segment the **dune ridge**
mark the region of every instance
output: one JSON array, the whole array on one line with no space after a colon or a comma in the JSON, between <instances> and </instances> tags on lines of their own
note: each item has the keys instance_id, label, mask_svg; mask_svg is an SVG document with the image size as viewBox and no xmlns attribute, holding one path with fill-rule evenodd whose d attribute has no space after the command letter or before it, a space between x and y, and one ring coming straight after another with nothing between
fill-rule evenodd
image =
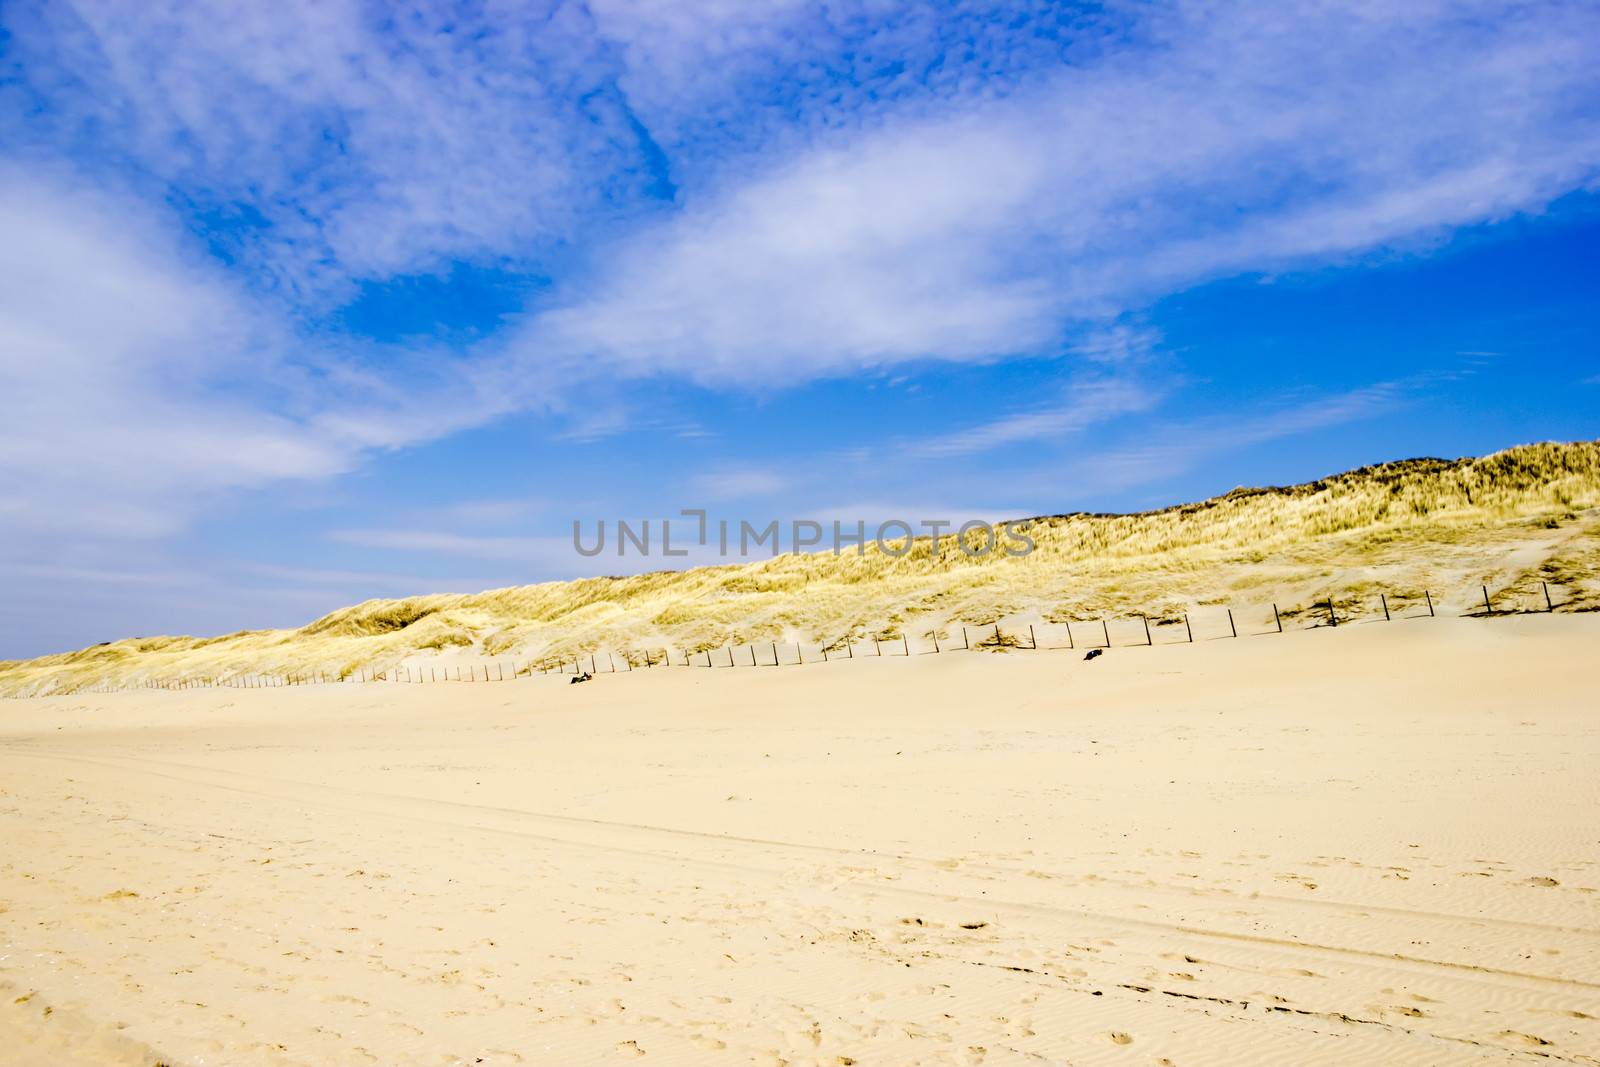
<instances>
[{"instance_id":1,"label":"dune ridge","mask_svg":"<svg viewBox=\"0 0 1600 1067\"><path fill-rule=\"evenodd\" d=\"M689 651L767 641L834 645L846 639L944 636L961 624L1027 624L1142 613L1158 624L1205 605L1276 605L1291 623L1330 597L1340 606L1365 604L1382 592L1402 611L1426 591L1459 609L1476 602L1480 584L1509 609L1543 607L1543 586L1552 589L1559 611L1600 608L1600 441L1521 445L1479 458L1406 460L1365 467L1291 487L1241 488L1209 500L1136 514L1063 514L1030 520L1036 549L1029 557L966 556L951 536L917 539L908 554L897 558L869 544L863 553L787 555L748 563L511 587L472 594L442 594L365 601L294 629L246 631L222 636L133 638L30 660L0 662L0 695L29 696L188 678L317 671L340 677L434 659L506 656L528 663L608 650L651 648Z\"/></svg>"}]
</instances>

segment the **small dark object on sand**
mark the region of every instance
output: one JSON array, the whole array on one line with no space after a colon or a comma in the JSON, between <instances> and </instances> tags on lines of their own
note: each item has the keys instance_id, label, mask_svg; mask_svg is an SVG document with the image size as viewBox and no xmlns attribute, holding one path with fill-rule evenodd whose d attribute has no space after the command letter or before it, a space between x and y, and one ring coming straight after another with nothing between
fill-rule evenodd
<instances>
[{"instance_id":1,"label":"small dark object on sand","mask_svg":"<svg viewBox=\"0 0 1600 1067\"><path fill-rule=\"evenodd\" d=\"M1089 651L1084 658L1086 660L1091 660L1103 654L1104 650L1097 648Z\"/></svg>"},{"instance_id":2,"label":"small dark object on sand","mask_svg":"<svg viewBox=\"0 0 1600 1067\"><path fill-rule=\"evenodd\" d=\"M584 672L569 679L569 684L576 684L589 681L592 677L588 672Z\"/></svg>"}]
</instances>

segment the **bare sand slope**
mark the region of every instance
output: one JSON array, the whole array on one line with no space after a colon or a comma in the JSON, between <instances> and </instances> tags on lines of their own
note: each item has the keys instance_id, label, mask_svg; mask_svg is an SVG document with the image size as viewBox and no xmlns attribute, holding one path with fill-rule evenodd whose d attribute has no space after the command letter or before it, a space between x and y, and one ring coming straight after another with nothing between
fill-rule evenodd
<instances>
[{"instance_id":1,"label":"bare sand slope","mask_svg":"<svg viewBox=\"0 0 1600 1067\"><path fill-rule=\"evenodd\" d=\"M411 1064L485 1063L1102 1064L1600 1063L1600 617L1412 621L1122 651L1089 663L1068 652L925 656L792 669L639 671L573 687L553 678L474 686L364 686L63 697L0 704L0 1063Z\"/></svg>"}]
</instances>

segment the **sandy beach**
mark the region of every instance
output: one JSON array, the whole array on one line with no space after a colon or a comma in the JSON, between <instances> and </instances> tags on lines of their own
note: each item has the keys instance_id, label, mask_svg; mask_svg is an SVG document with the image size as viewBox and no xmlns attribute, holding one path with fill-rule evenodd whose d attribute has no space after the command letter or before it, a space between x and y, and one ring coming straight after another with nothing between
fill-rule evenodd
<instances>
[{"instance_id":1,"label":"sandy beach","mask_svg":"<svg viewBox=\"0 0 1600 1067\"><path fill-rule=\"evenodd\" d=\"M109 1064L1111 1064L1600 1063L1600 706L1593 667L1600 617L1528 616L1490 620L1440 618L1113 651L1090 663L1078 652L961 653L783 669L641 670L575 686L553 677L496 684L142 692L0 701L0 1064Z\"/></svg>"}]
</instances>

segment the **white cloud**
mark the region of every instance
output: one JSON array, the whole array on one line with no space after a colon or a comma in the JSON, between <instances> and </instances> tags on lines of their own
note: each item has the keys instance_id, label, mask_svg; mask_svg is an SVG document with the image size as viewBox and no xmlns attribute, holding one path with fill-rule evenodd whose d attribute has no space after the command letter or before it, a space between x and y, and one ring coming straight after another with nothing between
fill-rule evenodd
<instances>
[{"instance_id":1,"label":"white cloud","mask_svg":"<svg viewBox=\"0 0 1600 1067\"><path fill-rule=\"evenodd\" d=\"M331 540L360 547L394 551L442 554L457 557L545 563L556 557L574 555L571 539L556 537L526 537L470 535L447 531L419 529L343 529L329 533Z\"/></svg>"},{"instance_id":2,"label":"white cloud","mask_svg":"<svg viewBox=\"0 0 1600 1067\"><path fill-rule=\"evenodd\" d=\"M1112 54L1003 96L955 100L935 113L911 106L830 132L778 160L736 160L707 187L685 197L684 211L627 239L567 305L533 319L519 345L528 362L571 369L586 363L629 375L682 374L706 384L772 387L860 368L920 359L969 360L1059 350L1070 324L1103 318L1197 282L1244 271L1294 270L1376 250L1421 247L1456 226L1533 211L1600 176L1600 81L1587 42L1600 33L1600 12L1562 4L1507 11L1422 5L1396 10L1235 7L1156 17L1150 29L1162 46Z\"/></svg>"},{"instance_id":3,"label":"white cloud","mask_svg":"<svg viewBox=\"0 0 1600 1067\"><path fill-rule=\"evenodd\" d=\"M1070 468L1070 495L1119 491L1180 476L1221 455L1374 418L1395 411L1411 400L1417 382L1382 382L1301 402L1280 402L1273 406L1173 422L1155 430L1143 444L1099 450L1086 450ZM1059 482L1049 487L1059 497L1065 495Z\"/></svg>"},{"instance_id":4,"label":"white cloud","mask_svg":"<svg viewBox=\"0 0 1600 1067\"><path fill-rule=\"evenodd\" d=\"M361 365L371 352L309 342L178 234L170 214L121 193L87 187L81 176L63 168L28 170L0 166L0 390L8 400L0 429L0 556L43 548L54 556L91 541L163 537L181 530L219 493L335 476L354 469L368 452L429 439L502 413L515 395L481 374L437 388L455 369L424 352L390 351L382 370Z\"/></svg>"},{"instance_id":5,"label":"white cloud","mask_svg":"<svg viewBox=\"0 0 1600 1067\"><path fill-rule=\"evenodd\" d=\"M554 254L564 263L553 308L542 301L519 334L480 347L466 368L499 401L449 427L530 404L529 374L546 369L589 380L684 375L706 386L775 388L861 367L1060 351L1074 329L1196 282L1236 272L1287 269L1435 238L1450 227L1532 210L1595 180L1600 153L1592 50L1600 13L1579 4L1250 5L1119 8L1104 16L1032 11L1024 34L1011 13L982 2L894 12L858 3L699 4L620 0L561 6L545 21L414 3L381 20L355 4L297 4L244 11L219 3L78 3L10 12L22 69L58 106L31 117L30 143L68 152L85 146L204 209L262 222L221 232L242 267L315 304L355 280L442 269L455 259L528 270ZM650 145L664 154L679 196L665 207L639 195L653 181ZM328 429L392 445L384 419L342 413Z\"/></svg>"},{"instance_id":6,"label":"white cloud","mask_svg":"<svg viewBox=\"0 0 1600 1067\"><path fill-rule=\"evenodd\" d=\"M0 173L0 563L177 532L219 494L348 473L369 457L518 412L571 410L574 439L596 438L642 418L627 383L686 380L711 389L774 389L865 368L1068 352L1085 331L1187 286L1240 272L1282 271L1427 249L1458 227L1536 211L1600 175L1600 9L1581 3L1128 6L1060 35L1069 6L1049 5L1050 32L1014 33L1009 14L983 2L885 11L871 3L606 1L559 5L542 21L499 6L190 3L5 5L0 133L14 162ZM462 349L385 347L317 324L358 283L465 262L554 275L556 285L503 333ZM1060 437L1151 403L1155 391L1124 375L925 446L940 457ZM458 541L416 530L371 533L365 544L512 560L540 545L513 538ZM1111 376L1149 341L1130 325L1097 333L1069 357ZM1168 470L1204 452L1177 441L1104 458L1107 471ZM1395 398L1353 393L1344 404L1286 414L1294 423L1353 417ZM1208 449L1293 431L1266 419L1205 432ZM644 196L664 166L677 191L670 203Z\"/></svg>"},{"instance_id":7,"label":"white cloud","mask_svg":"<svg viewBox=\"0 0 1600 1067\"><path fill-rule=\"evenodd\" d=\"M570 233L578 206L627 187L625 132L611 113L586 111L581 98L607 76L603 49L578 5L562 5L546 18L507 10L467 11L421 2L377 9L354 3L289 3L245 7L220 0L139 4L81 0L37 9L22 5L8 15L25 71L67 107L65 138L92 137L101 156L131 155L150 176L180 187L201 206L266 222L239 235L239 255L299 299L344 290L349 279L433 269L455 257L522 257L530 244Z\"/></svg>"},{"instance_id":8,"label":"white cloud","mask_svg":"<svg viewBox=\"0 0 1600 1067\"><path fill-rule=\"evenodd\" d=\"M0 172L0 382L9 410L0 427L0 490L12 529L148 534L169 533L185 511L176 504L224 488L266 484L283 478L327 476L348 468L352 455L338 443L307 434L295 418L280 413L292 402L298 371L280 359L271 325L216 270L187 256L156 218L118 199L74 188L61 174L51 183L7 169ZM233 389L241 380L254 383L253 396Z\"/></svg>"},{"instance_id":9,"label":"white cloud","mask_svg":"<svg viewBox=\"0 0 1600 1067\"><path fill-rule=\"evenodd\" d=\"M758 496L768 496L781 491L790 485L790 480L770 468L742 467L724 467L696 475L690 479L689 486L692 491L710 500L722 500Z\"/></svg>"},{"instance_id":10,"label":"white cloud","mask_svg":"<svg viewBox=\"0 0 1600 1067\"><path fill-rule=\"evenodd\" d=\"M448 505L440 509L442 517L451 522L472 525L493 525L530 520L549 507L549 501L542 499L518 498L498 498L461 501Z\"/></svg>"},{"instance_id":11,"label":"white cloud","mask_svg":"<svg viewBox=\"0 0 1600 1067\"><path fill-rule=\"evenodd\" d=\"M934 458L967 455L1007 447L1048 441L1079 433L1095 425L1150 410L1161 398L1163 391L1124 379L1104 379L1079 382L1069 387L1064 403L1006 415L985 424L964 429L942 437L911 445L909 451Z\"/></svg>"}]
</instances>

